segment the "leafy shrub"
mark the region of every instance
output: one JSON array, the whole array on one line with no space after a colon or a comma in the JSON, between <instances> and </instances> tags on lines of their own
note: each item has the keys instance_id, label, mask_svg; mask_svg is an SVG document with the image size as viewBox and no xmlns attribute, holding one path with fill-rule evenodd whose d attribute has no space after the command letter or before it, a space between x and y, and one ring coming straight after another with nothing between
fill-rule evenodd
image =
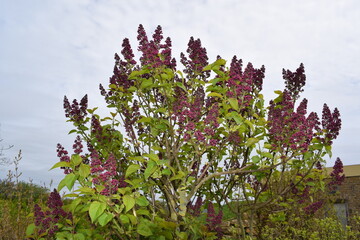
<instances>
[{"instance_id":1,"label":"leafy shrub","mask_svg":"<svg viewBox=\"0 0 360 240\"><path fill-rule=\"evenodd\" d=\"M178 64L171 54L171 38L164 39L160 25L150 40L141 24L138 30L140 60L136 61L128 39L123 40L122 58L116 53L114 72L107 89L100 85L100 92L104 97L110 112L110 116L100 117L96 112L97 108L88 108L87 94L80 101L64 99L65 115L75 128L69 132L77 134L73 147L74 154L70 154L60 143L57 147L59 162L52 168L63 168L65 175L53 195L66 187L71 193L63 197L73 199L68 205L58 201L56 207L50 204L44 209L37 207L35 213L39 220L28 227L28 236L37 239L55 237L59 239L219 239L224 238L222 213L225 203L236 218L240 231L236 237L245 236L247 227L250 234L260 233L260 227L269 221L269 214L274 219L283 220L287 208L295 209L296 203L302 196L301 210L314 203L308 210L311 215L319 206L310 197L318 191L326 191L321 172L316 166L324 164L324 155L331 155L331 146L341 127L340 113L336 108L333 112L325 103L321 123L317 113L307 114L307 99L296 105L305 84L305 77L303 63L295 72L282 70L286 86L283 91L275 91L277 96L266 109L261 91L266 67L256 68L250 63L244 68L241 60L234 57L229 66L219 55L213 63L209 64L206 50L199 39L190 38L186 55L182 53L180 62L184 67L183 71L178 70ZM51 224L44 224L49 217ZM83 143L88 147L86 152Z\"/></svg>"}]
</instances>

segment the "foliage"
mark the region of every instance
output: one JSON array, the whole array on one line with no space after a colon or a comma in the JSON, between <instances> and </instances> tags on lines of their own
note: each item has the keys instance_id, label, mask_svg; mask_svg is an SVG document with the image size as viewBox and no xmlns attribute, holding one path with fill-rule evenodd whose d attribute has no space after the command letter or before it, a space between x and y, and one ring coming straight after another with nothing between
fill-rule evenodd
<instances>
[{"instance_id":1,"label":"foliage","mask_svg":"<svg viewBox=\"0 0 360 240\"><path fill-rule=\"evenodd\" d=\"M264 239L285 240L319 240L323 239L332 240L352 240L359 239L360 235L359 231L348 226L345 229L336 218L328 217L321 219L317 218L307 219L304 224L304 220L299 218L295 219L298 223L296 228L295 226L290 224L278 224L274 227L270 227L266 226L263 232L261 237Z\"/></svg>"},{"instance_id":2,"label":"foliage","mask_svg":"<svg viewBox=\"0 0 360 240\"><path fill-rule=\"evenodd\" d=\"M35 184L19 181L20 174L19 169L19 163L21 159L21 152L20 152L13 162L15 167L15 171L9 171L7 178L0 180L0 239L13 240L24 239L27 227L33 221L32 214L33 208L35 204L43 205L43 202L48 198L48 190L44 187Z\"/></svg>"},{"instance_id":3,"label":"foliage","mask_svg":"<svg viewBox=\"0 0 360 240\"><path fill-rule=\"evenodd\" d=\"M53 235L60 239L222 239L224 230L221 226L223 205L227 205L236 217L240 230L239 235L245 236L245 229L250 228L250 234L260 234L258 227L271 221L282 221L286 216L287 209L295 208L301 197L307 200L300 205L305 210L309 204L314 204L311 195L318 191L325 191L325 185L320 170L316 169L316 164L324 164L324 155L331 155L332 141L338 136L341 125L340 115L337 109L332 112L325 103L321 122L316 113L307 114L307 99L296 105L305 84L304 66L302 65L294 72L282 70L286 88L282 91L275 91L277 97L271 101L267 109L261 92L265 70L264 66L258 69L250 63L244 68L241 60L234 57L228 67L225 60L218 56L215 62L209 64L206 52L199 39L190 38L186 55L182 53L180 57L184 70L178 70L176 61L171 55L171 38L163 39L162 30L159 25L150 41L142 25L138 29L140 60L136 61L128 39L124 39L121 52L123 58L116 54L114 72L107 89L100 85L100 90L110 110L110 116L100 117L96 112L97 108L88 108L87 94L80 101L64 99L65 115L75 128L69 132L77 134L73 147L75 153L71 155L58 143L58 156L61 160L52 168L63 168L65 175L54 194L66 187L71 193L64 196L73 200L64 206L57 200L56 208L50 206L45 210L37 207L35 214L40 220L28 227L28 236L37 239L49 238ZM51 218L48 228L44 227L43 220ZM87 146L88 151L84 152L83 141ZM52 213L61 208L61 214Z\"/></svg>"}]
</instances>

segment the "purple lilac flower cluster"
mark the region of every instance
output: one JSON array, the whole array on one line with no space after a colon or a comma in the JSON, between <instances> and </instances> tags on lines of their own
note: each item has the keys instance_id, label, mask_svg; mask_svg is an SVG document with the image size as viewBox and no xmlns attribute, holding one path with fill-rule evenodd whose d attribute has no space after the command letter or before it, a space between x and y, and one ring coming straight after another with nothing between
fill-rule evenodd
<instances>
[{"instance_id":1,"label":"purple lilac flower cluster","mask_svg":"<svg viewBox=\"0 0 360 240\"><path fill-rule=\"evenodd\" d=\"M138 50L142 52L142 56L140 58L142 65L146 65L152 68L157 68L164 65L165 66L174 69L176 68L176 60L173 58L171 58L171 38L167 37L164 44L161 44L161 40L163 39L162 30L161 26L158 26L153 35L153 40L149 41L146 33L144 29L143 25L140 24L138 28L138 34L137 38L139 42Z\"/></svg>"},{"instance_id":2,"label":"purple lilac flower cluster","mask_svg":"<svg viewBox=\"0 0 360 240\"><path fill-rule=\"evenodd\" d=\"M332 144L332 140L336 139L339 134L340 128L341 130L341 123L340 114L337 108L335 108L333 113L332 114L327 104L324 104L322 114L322 124L323 130L325 133L325 138L322 139L324 143L328 143L330 145Z\"/></svg>"},{"instance_id":3,"label":"purple lilac flower cluster","mask_svg":"<svg viewBox=\"0 0 360 240\"><path fill-rule=\"evenodd\" d=\"M128 79L128 76L133 68L135 66L136 62L134 59L134 55L128 38L123 39L121 55L122 54L124 58L124 60L123 61L117 53L116 53L114 57L115 61L115 64L112 77L110 77L110 83L123 88L125 90L132 86L133 86L133 81ZM102 95L106 95L106 93L105 89L103 89L102 85L100 85L101 93ZM109 95L112 95L112 92L110 91Z\"/></svg>"},{"instance_id":4,"label":"purple lilac flower cluster","mask_svg":"<svg viewBox=\"0 0 360 240\"><path fill-rule=\"evenodd\" d=\"M215 213L214 205L213 207L212 201L208 203L207 213L207 217L206 221L207 223L206 225L209 230L209 231L216 232L217 239L221 239L224 234L224 231L221 226L223 214L221 210L220 209L218 214Z\"/></svg>"},{"instance_id":5,"label":"purple lilac flower cluster","mask_svg":"<svg viewBox=\"0 0 360 240\"><path fill-rule=\"evenodd\" d=\"M163 38L161 26L158 26L153 35L153 40L149 40L143 26L140 24L138 28L138 34L137 38L139 42L139 46L138 49L142 54L140 58L140 62L142 66L146 66L151 69L157 68L161 66L164 66L175 70L176 66L176 62L175 58L172 58L171 47L172 45L170 37L166 38L164 43L161 42ZM124 59L124 60L117 54L115 54L115 64L113 74L110 78L110 83L122 88L125 91L134 85L134 80L128 78L132 71L140 69L134 58L134 54L130 44L129 39L125 38L122 44L122 49L121 53ZM104 87L100 83L99 88L101 93L105 98L108 104L113 103L111 98L114 94L113 90L106 91ZM150 74L144 74L143 77L148 78ZM126 96L122 97L126 99Z\"/></svg>"},{"instance_id":6,"label":"purple lilac flower cluster","mask_svg":"<svg viewBox=\"0 0 360 240\"><path fill-rule=\"evenodd\" d=\"M291 185L291 191L297 198L298 199L297 203L299 204L303 204L310 200L310 193L311 187L308 185L307 185L301 190L292 184ZM302 208L306 214L314 214L323 206L324 202L323 200L319 200L319 201L311 203ZM314 180L312 178L308 178L307 180L306 178L306 182L310 182Z\"/></svg>"},{"instance_id":7,"label":"purple lilac flower cluster","mask_svg":"<svg viewBox=\"0 0 360 240\"><path fill-rule=\"evenodd\" d=\"M177 122L179 126L178 132L181 136L183 134L185 141L190 141L193 137L199 143L205 144L208 146L213 146L217 145L218 141L216 135L216 129L220 126L217 119L219 115L219 107L217 102L213 102L210 106L205 106L205 93L203 87L197 88L192 97L187 97L185 91L178 87L175 90L176 101L173 106L173 112L172 119Z\"/></svg>"},{"instance_id":8,"label":"purple lilac flower cluster","mask_svg":"<svg viewBox=\"0 0 360 240\"><path fill-rule=\"evenodd\" d=\"M196 78L198 76L204 80L210 76L210 71L202 71L203 68L208 65L208 59L207 52L205 47L202 47L200 39L196 39L195 41L193 37L191 37L188 43L188 47L187 52L189 56L189 60L184 53L181 53L180 58L181 56L181 62L185 67L184 71L187 75L188 79Z\"/></svg>"},{"instance_id":9,"label":"purple lilac flower cluster","mask_svg":"<svg viewBox=\"0 0 360 240\"><path fill-rule=\"evenodd\" d=\"M66 96L64 96L64 101L63 105L65 112L65 116L76 123L82 123L84 120L87 114L88 98L86 94L81 100L79 105L78 101L75 99L74 99L72 104L70 104L70 103Z\"/></svg>"},{"instance_id":10,"label":"purple lilac flower cluster","mask_svg":"<svg viewBox=\"0 0 360 240\"><path fill-rule=\"evenodd\" d=\"M72 217L71 213L67 213L62 209L63 203L60 196L58 192L54 188L54 191L50 193L47 203L49 210L43 211L39 205L35 204L34 208L35 224L39 229L38 235L47 232L47 237L53 237L58 230L58 226L56 224L62 219L68 219L72 222Z\"/></svg>"},{"instance_id":11,"label":"purple lilac flower cluster","mask_svg":"<svg viewBox=\"0 0 360 240\"><path fill-rule=\"evenodd\" d=\"M91 134L99 141L105 140L105 137L103 135L103 129L98 118L93 115L91 119Z\"/></svg>"},{"instance_id":12,"label":"purple lilac flower cluster","mask_svg":"<svg viewBox=\"0 0 360 240\"><path fill-rule=\"evenodd\" d=\"M332 191L336 190L336 186L338 186L342 184L345 180L345 176L343 173L343 164L340 158L337 158L333 167L333 171L330 173L331 179L331 180L328 184L329 189Z\"/></svg>"},{"instance_id":13,"label":"purple lilac flower cluster","mask_svg":"<svg viewBox=\"0 0 360 240\"><path fill-rule=\"evenodd\" d=\"M265 71L265 67L263 66L259 69L255 69L251 63L248 64L244 71L242 69L242 60L240 59L238 60L236 56L234 56L231 63L230 68L230 77L227 81L226 84L229 89L225 94L230 98L234 98L238 99L238 105L244 108L250 105L254 92L260 92L262 89L263 80Z\"/></svg>"},{"instance_id":14,"label":"purple lilac flower cluster","mask_svg":"<svg viewBox=\"0 0 360 240\"><path fill-rule=\"evenodd\" d=\"M68 155L68 151L66 150L65 149L59 142L57 145L57 155L60 159L61 160L59 161L70 162L70 157ZM72 170L66 167L61 167L61 169L64 169L64 174L68 174L72 172Z\"/></svg>"},{"instance_id":15,"label":"purple lilac flower cluster","mask_svg":"<svg viewBox=\"0 0 360 240\"><path fill-rule=\"evenodd\" d=\"M303 92L303 88L306 82L306 77L304 67L305 66L301 63L299 68L297 68L295 72L291 72L290 70L285 70L284 68L282 72L283 76L284 81L285 79L286 88L291 95L291 96L294 101L299 98L299 93Z\"/></svg>"},{"instance_id":16,"label":"purple lilac flower cluster","mask_svg":"<svg viewBox=\"0 0 360 240\"><path fill-rule=\"evenodd\" d=\"M323 206L324 202L321 200L313 203L312 203L309 205L303 208L304 212L307 214L314 214Z\"/></svg>"},{"instance_id":17,"label":"purple lilac flower cluster","mask_svg":"<svg viewBox=\"0 0 360 240\"><path fill-rule=\"evenodd\" d=\"M280 102L271 101L270 104L268 117L270 138L274 149L280 149L285 150L289 148L294 151L299 150L302 152L306 152L311 141L314 136L314 130L318 128L319 122L317 114L313 112L306 118L307 100L305 99L300 103L295 113L294 110L294 103L290 94L286 89L283 94L282 99Z\"/></svg>"},{"instance_id":18,"label":"purple lilac flower cluster","mask_svg":"<svg viewBox=\"0 0 360 240\"><path fill-rule=\"evenodd\" d=\"M73 149L75 154L79 154L84 151L82 150L83 148L82 142L80 136L77 136L75 140L73 145Z\"/></svg>"},{"instance_id":19,"label":"purple lilac flower cluster","mask_svg":"<svg viewBox=\"0 0 360 240\"><path fill-rule=\"evenodd\" d=\"M106 161L104 161L101 159L96 151L93 151L90 156L91 160L90 164L91 168L91 172L94 176L92 183L96 185L102 184L106 187L100 192L103 196L104 195L108 196L117 192L118 188L126 187L127 183L125 182L123 177L118 175L117 167L117 163L115 158L112 154L108 157Z\"/></svg>"},{"instance_id":20,"label":"purple lilac flower cluster","mask_svg":"<svg viewBox=\"0 0 360 240\"><path fill-rule=\"evenodd\" d=\"M70 162L70 158L68 154L68 152L59 142L57 145L57 155L60 159L60 161ZM79 154L83 152L83 147L82 142L80 136L77 136L75 140L73 145L73 149L75 154ZM64 169L64 174L68 174L72 172L72 170L67 167L61 167L61 169ZM86 162L86 160L85 156L82 155L83 161Z\"/></svg>"},{"instance_id":21,"label":"purple lilac flower cluster","mask_svg":"<svg viewBox=\"0 0 360 240\"><path fill-rule=\"evenodd\" d=\"M190 202L188 203L187 208L188 213L191 214L191 215L196 217L200 215L201 211L201 207L203 204L204 203L201 197L198 197L194 205Z\"/></svg>"}]
</instances>

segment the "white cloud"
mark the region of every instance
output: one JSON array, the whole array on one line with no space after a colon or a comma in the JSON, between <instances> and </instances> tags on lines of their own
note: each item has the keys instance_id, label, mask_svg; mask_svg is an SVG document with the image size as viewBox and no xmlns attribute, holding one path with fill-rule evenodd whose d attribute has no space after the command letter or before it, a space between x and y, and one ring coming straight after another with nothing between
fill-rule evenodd
<instances>
[{"instance_id":1,"label":"white cloud","mask_svg":"<svg viewBox=\"0 0 360 240\"><path fill-rule=\"evenodd\" d=\"M62 107L63 96L79 99L88 92L91 106L104 105L98 90L98 83L107 84L113 65L113 53L121 51L122 38L129 37L134 50L137 46L136 35L138 24L142 23L150 36L158 24L163 26L164 35L172 37L175 56L186 49L189 36L200 37L212 60L218 54L229 60L235 54L246 62L251 61L257 68L264 64L266 68L266 76L264 92L268 101L273 95L272 90L284 88L281 73L282 68L294 70L303 62L307 73L307 86L303 96L309 98L309 109L320 111L324 102L328 102L331 107L339 107L343 120L343 136L335 142L334 155L344 156L343 161L347 164L357 163L359 145L356 136L360 134L360 129L356 127L359 121L360 59L360 31L356 23L360 22L360 4L356 1L313 1L307 0L300 2L278 1L237 1L233 0L217 1L213 0L203 1L178 0L174 1L119 1L115 0L103 1L84 0L80 1L6 1L0 10L0 33L2 40L0 47L0 106L2 110L0 117L2 136L7 142L23 150L27 175L36 174L45 182L49 175L43 174L56 160L55 144L62 141L70 150L73 136L67 136L67 132L71 129L70 123L66 123Z\"/></svg>"}]
</instances>

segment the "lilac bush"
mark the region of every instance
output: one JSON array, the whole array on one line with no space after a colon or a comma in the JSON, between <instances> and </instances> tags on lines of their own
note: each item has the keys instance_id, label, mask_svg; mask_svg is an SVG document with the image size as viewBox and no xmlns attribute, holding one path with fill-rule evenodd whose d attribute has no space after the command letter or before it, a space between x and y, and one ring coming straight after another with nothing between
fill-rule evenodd
<instances>
[{"instance_id":1,"label":"lilac bush","mask_svg":"<svg viewBox=\"0 0 360 240\"><path fill-rule=\"evenodd\" d=\"M257 68L250 63L243 67L243 61L234 56L229 65L219 55L212 64L200 39L190 38L186 52L180 55L181 67L172 55L172 39L163 36L162 28L158 26L150 38L141 24L138 29L138 50L141 55L137 61L129 40L125 38L122 44L121 55L115 54L115 65L107 87L99 85L100 93L105 99L111 115L101 118L96 112L96 108L89 108L87 94L80 101L64 99L65 116L76 127L69 132L77 134L73 147L74 154L70 155L60 143L57 147L59 162L52 167L64 169L65 176L58 186L58 192L66 187L71 193L67 195L74 199L71 203L62 207L72 213L75 225L58 225L57 236L73 236L75 232L85 238L97 237L127 239L203 239L212 236L221 240L223 232L220 226L224 203L237 203L241 208L226 204L236 216L240 229L253 228L256 222L282 210L283 206L295 200L286 198L291 192L298 191L294 196L321 189L317 185L310 189L306 187L316 176L316 164L323 164L325 154L331 155L331 143L338 135L341 125L340 113L336 108L333 114L325 104L321 123L317 113L307 113L307 98L297 103L305 84L305 69L303 63L295 72L282 70L286 89L274 92L279 95L266 106L262 91L265 74L265 66ZM208 208L207 219L203 220L205 204ZM316 208L320 203L312 203ZM250 226L246 226L245 222L251 222ZM219 209L218 215L213 209Z\"/></svg>"}]
</instances>

